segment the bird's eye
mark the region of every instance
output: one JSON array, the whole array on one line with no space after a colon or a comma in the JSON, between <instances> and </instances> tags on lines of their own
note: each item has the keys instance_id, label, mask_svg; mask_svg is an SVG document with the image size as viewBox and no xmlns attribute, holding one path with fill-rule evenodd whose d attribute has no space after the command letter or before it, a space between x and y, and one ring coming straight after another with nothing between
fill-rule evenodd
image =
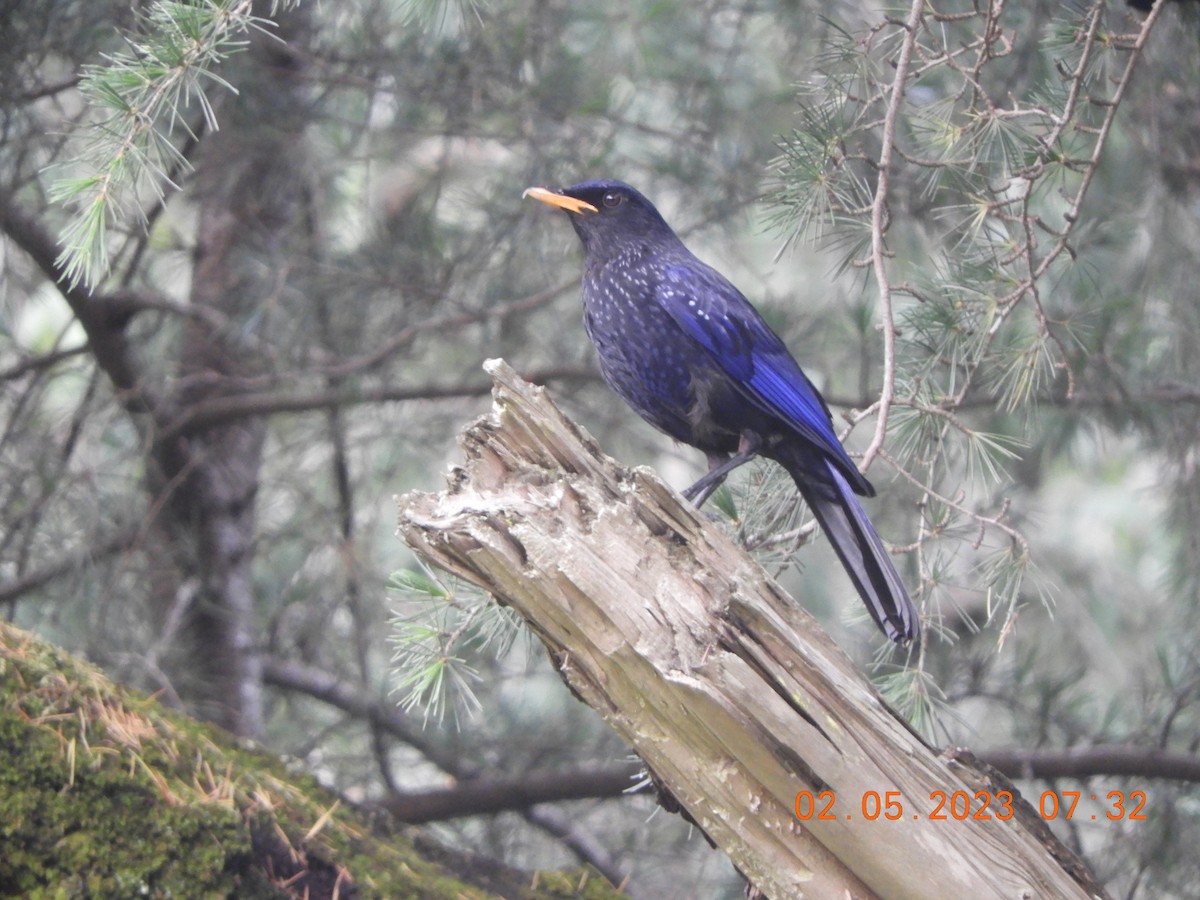
<instances>
[{"instance_id":1,"label":"bird's eye","mask_svg":"<svg viewBox=\"0 0 1200 900\"><path fill-rule=\"evenodd\" d=\"M611 191L605 193L602 198L602 203L605 208L614 208L620 205L624 198L620 193Z\"/></svg>"}]
</instances>

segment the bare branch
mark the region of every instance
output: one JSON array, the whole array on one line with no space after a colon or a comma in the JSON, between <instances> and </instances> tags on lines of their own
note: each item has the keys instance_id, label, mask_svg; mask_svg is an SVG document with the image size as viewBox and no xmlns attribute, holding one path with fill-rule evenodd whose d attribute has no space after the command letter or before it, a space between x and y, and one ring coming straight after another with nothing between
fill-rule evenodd
<instances>
[{"instance_id":1,"label":"bare branch","mask_svg":"<svg viewBox=\"0 0 1200 900\"><path fill-rule=\"evenodd\" d=\"M299 692L313 697L364 720L413 747L442 770L459 777L472 777L477 771L463 765L457 755L442 749L426 735L420 723L391 704L367 697L360 689L323 670L297 662L265 656L262 661L264 683L277 688Z\"/></svg>"},{"instance_id":2,"label":"bare branch","mask_svg":"<svg viewBox=\"0 0 1200 900\"><path fill-rule=\"evenodd\" d=\"M512 810L518 812L531 824L560 840L581 860L592 865L614 884L620 884L625 876L607 851L595 839L583 834L551 809L530 807L530 797L534 803L566 799L571 793L562 793L563 787L573 781L570 773L559 774L559 796L551 797L528 785L521 795L525 802L513 803L520 789L503 790L504 780L492 779L480 782L481 770L463 759L460 755L443 749L425 733L420 724L390 703L369 697L360 689L318 668L267 656L263 661L263 682L280 689L299 692L328 704L368 723L372 729L386 733L415 748L427 759L460 783L454 788L397 796L384 802L401 820L417 816L420 809L442 812L426 819ZM573 792L575 797L603 798L625 792L631 785L632 768L597 770L601 780L590 793ZM470 812L455 812L471 802L477 784L490 785L493 809ZM526 782L541 781L538 776Z\"/></svg>"},{"instance_id":3,"label":"bare branch","mask_svg":"<svg viewBox=\"0 0 1200 900\"><path fill-rule=\"evenodd\" d=\"M609 799L649 788L648 784L638 788L640 769L634 765L613 768L568 770L560 772L538 772L517 778L475 778L453 787L400 794L385 799L381 805L402 821L413 824L473 815L483 815L526 808L543 803L588 799Z\"/></svg>"},{"instance_id":4,"label":"bare branch","mask_svg":"<svg viewBox=\"0 0 1200 900\"><path fill-rule=\"evenodd\" d=\"M893 149L896 139L896 129L905 96L910 62L926 0L913 0L904 28L905 32L896 64L892 90L883 126L882 145L877 166L878 176L874 200L871 210L871 261L877 285L883 323L884 355L881 394L878 404L875 432L864 454L861 468L866 472L882 447L886 438L890 407L895 391L896 331L892 303L892 292L886 264L887 254L885 237L888 221L888 202Z\"/></svg>"},{"instance_id":5,"label":"bare branch","mask_svg":"<svg viewBox=\"0 0 1200 900\"><path fill-rule=\"evenodd\" d=\"M0 229L22 249L55 285L65 299L86 333L93 356L109 378L130 411L145 412L155 409L161 402L142 384L142 370L123 328L128 320L128 312L119 295L92 294L80 285L70 283L59 260L55 240L36 218L22 207L11 194L0 192Z\"/></svg>"},{"instance_id":6,"label":"bare branch","mask_svg":"<svg viewBox=\"0 0 1200 900\"><path fill-rule=\"evenodd\" d=\"M237 419L282 414L296 414L340 408L355 405L486 396L492 388L490 383L481 380L469 384L447 385L427 384L416 387L385 386L363 389L323 389L304 393L266 392L222 395L194 404L161 432L160 441L208 429ZM599 381L599 375L593 366L560 366L528 371L525 376L535 383L582 381Z\"/></svg>"},{"instance_id":7,"label":"bare branch","mask_svg":"<svg viewBox=\"0 0 1200 900\"><path fill-rule=\"evenodd\" d=\"M135 545L143 530L143 523L135 523L103 539L94 540L82 552L62 557L52 564L0 584L0 603L9 603L22 599L27 594L71 573L89 566L101 560L123 552Z\"/></svg>"},{"instance_id":8,"label":"bare branch","mask_svg":"<svg viewBox=\"0 0 1200 900\"><path fill-rule=\"evenodd\" d=\"M35 356L30 356L0 371L0 381L10 381L18 379L31 372L49 369L67 359L87 353L89 348L85 345L70 348L58 349Z\"/></svg>"},{"instance_id":9,"label":"bare branch","mask_svg":"<svg viewBox=\"0 0 1200 900\"><path fill-rule=\"evenodd\" d=\"M1200 758L1193 754L1176 752L1149 747L1122 745L1097 745L1061 749L1049 748L1030 750L1017 748L991 750L980 754L981 759L1013 778L1030 779L1111 777L1121 776L1189 782L1200 782Z\"/></svg>"}]
</instances>

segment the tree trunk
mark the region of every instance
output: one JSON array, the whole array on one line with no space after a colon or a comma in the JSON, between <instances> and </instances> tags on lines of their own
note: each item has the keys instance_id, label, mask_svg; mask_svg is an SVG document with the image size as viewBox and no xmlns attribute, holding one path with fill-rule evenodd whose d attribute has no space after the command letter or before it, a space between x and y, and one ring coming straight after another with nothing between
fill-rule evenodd
<instances>
[{"instance_id":1,"label":"tree trunk","mask_svg":"<svg viewBox=\"0 0 1200 900\"><path fill-rule=\"evenodd\" d=\"M460 438L467 461L444 494L410 494L400 498L400 532L418 554L479 585L519 611L551 652L566 682L637 750L664 795L723 849L757 888L774 898L1087 897L1104 893L1002 777L982 770L967 753L940 756L888 707L854 665L802 609L720 530L647 471L622 469L550 403L544 392L521 381L504 362L486 364L495 381L493 415L470 426ZM950 803L956 792L969 801L972 817L956 820ZM1012 817L1006 811L1002 790L1012 792Z\"/></svg>"},{"instance_id":2,"label":"tree trunk","mask_svg":"<svg viewBox=\"0 0 1200 900\"><path fill-rule=\"evenodd\" d=\"M230 324L219 332L206 321L191 320L183 330L180 358L180 387L174 402L181 416L199 404L240 392L254 376L263 374L262 343L270 343L271 325L286 316L288 268L305 239L308 175L301 132L308 115L302 80L297 77L295 60L286 45L269 36L254 35L247 53L234 59L248 70L234 79L241 87L238 95L225 97L221 130L205 138L197 165L198 228L191 296L193 305L220 311ZM178 669L200 714L239 734L260 737L263 725L261 642L253 574L256 500L266 428L265 417L243 417L185 435L190 453L185 470L161 472L168 491L169 527L174 545L188 614L182 636L186 654ZM294 39L305 19L295 11L280 21L283 36Z\"/></svg>"}]
</instances>

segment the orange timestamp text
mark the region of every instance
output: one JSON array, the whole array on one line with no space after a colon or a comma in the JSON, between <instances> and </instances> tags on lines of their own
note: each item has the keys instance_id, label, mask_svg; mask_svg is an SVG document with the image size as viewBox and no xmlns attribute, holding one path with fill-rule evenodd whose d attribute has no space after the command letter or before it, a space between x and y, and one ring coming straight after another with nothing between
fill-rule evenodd
<instances>
[{"instance_id":1,"label":"orange timestamp text","mask_svg":"<svg viewBox=\"0 0 1200 900\"><path fill-rule=\"evenodd\" d=\"M800 821L832 821L857 817L870 821L883 820L925 819L933 821L995 820L1006 821L1015 817L1013 793L1007 791L934 791L929 794L929 805L923 813L906 807L901 791L867 791L862 794L856 807L852 804L841 804L833 791L826 790L815 793L806 790L796 793L795 814ZM1094 821L1146 821L1144 810L1147 799L1145 791L1136 790L1131 792L1111 791L1104 795L1088 794L1088 799L1101 805L1096 813L1085 813ZM1076 818L1078 801L1085 795L1079 791L1045 791L1039 797L1037 809L1042 818L1047 820Z\"/></svg>"}]
</instances>

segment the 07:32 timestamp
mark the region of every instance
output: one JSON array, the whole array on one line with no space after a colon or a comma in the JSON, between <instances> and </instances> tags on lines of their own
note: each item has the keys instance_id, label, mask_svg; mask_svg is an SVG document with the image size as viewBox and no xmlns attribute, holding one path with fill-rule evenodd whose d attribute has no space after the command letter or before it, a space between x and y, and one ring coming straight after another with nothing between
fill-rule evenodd
<instances>
[{"instance_id":1,"label":"07:32 timestamp","mask_svg":"<svg viewBox=\"0 0 1200 900\"><path fill-rule=\"evenodd\" d=\"M862 794L857 810L837 809L838 801L834 791L824 790L814 795L811 791L801 791L796 795L795 812L798 819L825 821L853 818L855 813L870 821L926 818L933 821L994 819L1005 821L1015 817L1013 793L1007 791L932 791L929 798L931 809L923 816L918 811L907 815L902 794L898 791L867 791ZM1131 792L1111 791L1101 796L1089 794L1089 800L1105 804L1102 814L1090 814L1091 820L1107 819L1113 821L1146 821L1143 809L1147 800L1145 791L1136 790ZM1043 819L1072 819L1083 793L1079 791L1045 791L1039 797L1037 809Z\"/></svg>"}]
</instances>

